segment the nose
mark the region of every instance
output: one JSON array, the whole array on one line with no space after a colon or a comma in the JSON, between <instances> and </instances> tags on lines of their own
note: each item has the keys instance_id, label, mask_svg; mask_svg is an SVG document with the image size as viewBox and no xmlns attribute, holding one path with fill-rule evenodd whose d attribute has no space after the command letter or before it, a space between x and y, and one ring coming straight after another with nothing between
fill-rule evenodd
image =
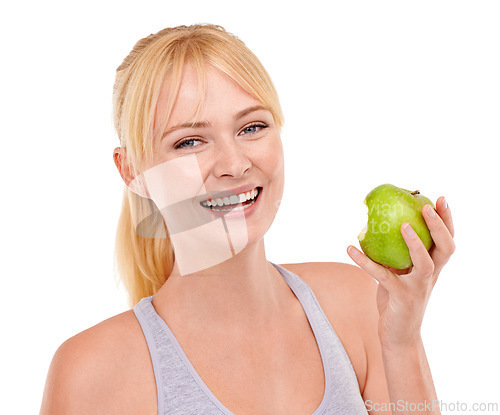
<instances>
[{"instance_id":1,"label":"nose","mask_svg":"<svg viewBox=\"0 0 500 415\"><path fill-rule=\"evenodd\" d=\"M216 154L214 158L214 173L216 177L230 176L236 178L243 176L250 168L252 164L244 149L234 138L226 139L221 141L216 149Z\"/></svg>"}]
</instances>

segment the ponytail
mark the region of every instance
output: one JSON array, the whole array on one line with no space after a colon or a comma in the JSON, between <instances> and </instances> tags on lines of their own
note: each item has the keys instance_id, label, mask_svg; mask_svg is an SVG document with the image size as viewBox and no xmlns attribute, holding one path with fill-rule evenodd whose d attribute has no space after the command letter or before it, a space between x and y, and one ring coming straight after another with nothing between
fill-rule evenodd
<instances>
[{"instance_id":1,"label":"ponytail","mask_svg":"<svg viewBox=\"0 0 500 415\"><path fill-rule=\"evenodd\" d=\"M149 232L145 231L142 223L135 227L131 211L140 204L148 203L153 206L152 202L137 195L125 187L122 208L117 227L115 246L115 257L119 275L124 286L129 295L129 304L132 308L141 298L154 295L165 282L172 271L175 257L172 245L164 222L158 210L148 217ZM155 228L156 232L151 232L151 227Z\"/></svg>"}]
</instances>

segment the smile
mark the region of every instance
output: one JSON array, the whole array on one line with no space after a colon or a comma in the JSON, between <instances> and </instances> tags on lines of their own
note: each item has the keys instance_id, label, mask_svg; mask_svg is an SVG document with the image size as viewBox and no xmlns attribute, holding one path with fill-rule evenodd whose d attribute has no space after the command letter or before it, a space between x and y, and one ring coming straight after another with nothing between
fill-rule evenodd
<instances>
[{"instance_id":1,"label":"smile","mask_svg":"<svg viewBox=\"0 0 500 415\"><path fill-rule=\"evenodd\" d=\"M216 211L236 211L243 210L254 204L260 194L261 188L257 187L247 192L236 195L232 195L229 197L210 199L206 201L201 202L200 205L211 210Z\"/></svg>"}]
</instances>

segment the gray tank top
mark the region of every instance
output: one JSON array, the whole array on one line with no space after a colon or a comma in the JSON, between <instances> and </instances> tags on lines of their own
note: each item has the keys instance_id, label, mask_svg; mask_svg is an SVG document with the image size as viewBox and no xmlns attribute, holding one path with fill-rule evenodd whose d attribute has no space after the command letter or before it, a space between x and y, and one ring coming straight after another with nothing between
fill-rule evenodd
<instances>
[{"instance_id":1,"label":"gray tank top","mask_svg":"<svg viewBox=\"0 0 500 415\"><path fill-rule=\"evenodd\" d=\"M154 295L142 299L133 309L145 336L152 361L156 383L158 400L158 415L217 414L233 415L217 398L210 390L198 374L167 324L156 312L152 304ZM325 391L322 401L313 415L361 415L367 413L352 365L344 348L337 335L326 317L310 287L297 275L276 264L272 263L279 271L302 305L317 342L323 363L325 378Z\"/></svg>"}]
</instances>

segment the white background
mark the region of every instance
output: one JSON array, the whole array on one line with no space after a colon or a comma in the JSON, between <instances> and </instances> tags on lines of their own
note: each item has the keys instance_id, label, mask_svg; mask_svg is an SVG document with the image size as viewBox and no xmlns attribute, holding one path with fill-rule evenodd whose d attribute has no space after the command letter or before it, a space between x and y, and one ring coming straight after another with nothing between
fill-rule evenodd
<instances>
[{"instance_id":1,"label":"white background","mask_svg":"<svg viewBox=\"0 0 500 415\"><path fill-rule=\"evenodd\" d=\"M260 58L278 88L286 120L282 136L285 151L286 183L281 209L266 238L267 258L275 263L325 261L352 262L345 252L367 221L363 199L372 188L384 182L419 191L433 200L446 195L455 220L457 250L443 271L428 305L422 334L439 399L450 402L498 402L499 341L498 331L500 314L498 252L499 167L498 156L500 93L500 3L496 1L346 1L342 2L202 1L92 1L78 3L49 1L10 2L1 17L1 134L0 165L2 177L1 320L1 413L38 413L49 362L60 343L73 335L127 309L126 295L116 284L113 267L114 236L124 187L112 160L112 149L119 144L111 123L111 97L115 71L137 40L170 25L215 22L241 38Z\"/></svg>"}]
</instances>

